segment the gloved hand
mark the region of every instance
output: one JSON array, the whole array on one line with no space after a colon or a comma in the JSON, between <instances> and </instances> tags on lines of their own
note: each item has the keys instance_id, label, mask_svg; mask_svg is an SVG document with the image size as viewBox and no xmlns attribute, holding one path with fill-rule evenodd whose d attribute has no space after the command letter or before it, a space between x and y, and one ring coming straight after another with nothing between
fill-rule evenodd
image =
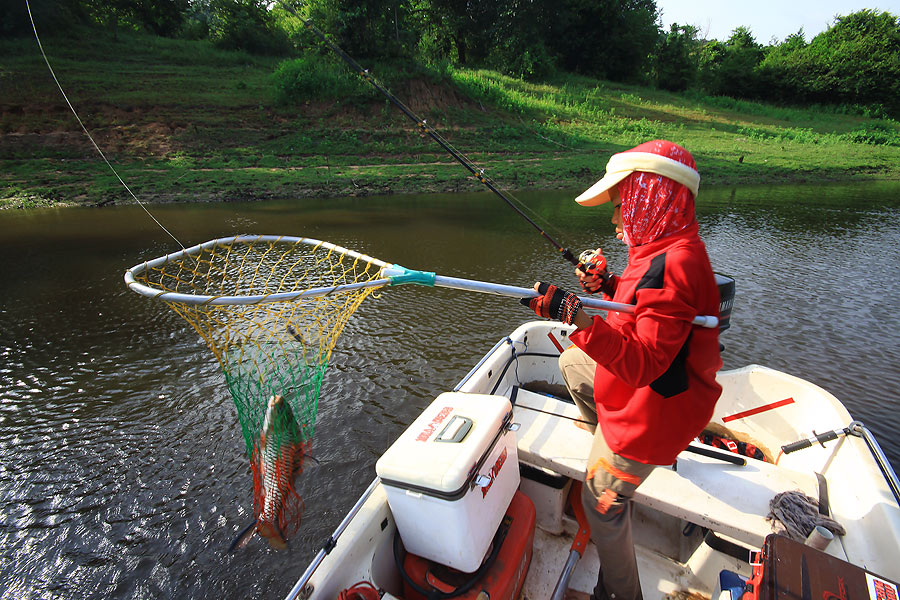
<instances>
[{"instance_id":1,"label":"gloved hand","mask_svg":"<svg viewBox=\"0 0 900 600\"><path fill-rule=\"evenodd\" d=\"M575 294L566 291L550 284L539 282L537 292L542 295L532 298L522 298L520 302L535 312L538 316L558 320L568 324L572 324L575 316L582 307L582 303Z\"/></svg>"},{"instance_id":2,"label":"gloved hand","mask_svg":"<svg viewBox=\"0 0 900 600\"><path fill-rule=\"evenodd\" d=\"M583 289L588 293L592 294L603 291L603 286L611 277L607 267L607 262L600 248L595 251L587 250L581 253L579 260L583 264L583 269L576 269L576 274Z\"/></svg>"}]
</instances>

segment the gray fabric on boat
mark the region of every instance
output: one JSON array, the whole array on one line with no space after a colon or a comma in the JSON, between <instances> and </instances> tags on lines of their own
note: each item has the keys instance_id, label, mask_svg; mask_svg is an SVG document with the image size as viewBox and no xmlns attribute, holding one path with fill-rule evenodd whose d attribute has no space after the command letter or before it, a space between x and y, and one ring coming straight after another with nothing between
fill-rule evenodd
<instances>
[{"instance_id":1,"label":"gray fabric on boat","mask_svg":"<svg viewBox=\"0 0 900 600\"><path fill-rule=\"evenodd\" d=\"M799 491L788 491L777 494L770 502L770 512L767 519L773 522L773 529L778 533L784 534L799 542L804 542L816 526L824 527L836 535L843 535L847 532L842 525L830 517L823 515L819 512L819 501Z\"/></svg>"}]
</instances>

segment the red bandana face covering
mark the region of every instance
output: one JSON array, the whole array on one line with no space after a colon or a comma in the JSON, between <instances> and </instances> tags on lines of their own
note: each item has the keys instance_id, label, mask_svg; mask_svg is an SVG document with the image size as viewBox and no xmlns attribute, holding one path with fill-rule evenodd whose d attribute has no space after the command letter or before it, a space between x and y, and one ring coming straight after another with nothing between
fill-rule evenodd
<instances>
[{"instance_id":1,"label":"red bandana face covering","mask_svg":"<svg viewBox=\"0 0 900 600\"><path fill-rule=\"evenodd\" d=\"M630 246L640 246L679 232L685 230L696 222L693 193L685 186L667 177L653 173L636 171L632 173L618 184L618 190L622 200L621 211L625 241ZM649 151L678 161L696 170L695 162L689 153L679 146L670 142L658 141L653 149L645 148L646 144L637 147L645 152Z\"/></svg>"}]
</instances>

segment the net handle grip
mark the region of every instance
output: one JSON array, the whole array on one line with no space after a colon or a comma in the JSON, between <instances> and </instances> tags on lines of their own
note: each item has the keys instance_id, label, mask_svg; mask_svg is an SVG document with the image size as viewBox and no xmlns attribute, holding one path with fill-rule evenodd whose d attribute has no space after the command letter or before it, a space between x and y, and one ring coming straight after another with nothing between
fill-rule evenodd
<instances>
[{"instance_id":1,"label":"net handle grip","mask_svg":"<svg viewBox=\"0 0 900 600\"><path fill-rule=\"evenodd\" d=\"M437 276L434 272L419 271L410 269L397 265L393 265L383 270L382 275L390 279L390 285L417 284L434 288Z\"/></svg>"}]
</instances>

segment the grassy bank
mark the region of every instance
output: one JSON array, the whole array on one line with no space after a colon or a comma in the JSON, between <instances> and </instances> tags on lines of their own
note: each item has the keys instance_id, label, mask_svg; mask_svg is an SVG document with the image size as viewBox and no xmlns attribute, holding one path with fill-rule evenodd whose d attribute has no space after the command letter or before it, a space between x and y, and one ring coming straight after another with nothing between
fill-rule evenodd
<instances>
[{"instance_id":1,"label":"grassy bank","mask_svg":"<svg viewBox=\"0 0 900 600\"><path fill-rule=\"evenodd\" d=\"M77 31L70 38L43 40L52 66L89 132L141 201L221 201L276 197L336 196L480 189L482 185L391 105L366 86L344 87L340 98L329 97L327 88L290 103L279 101L273 73L282 60L216 50L206 43L179 41L130 34L116 39L97 32ZM608 155L652 138L667 138L687 146L697 159L705 183L838 181L865 178L900 179L900 123L814 108L803 110L676 94L571 76L536 85L485 71L371 65L392 91L505 189L580 188L601 177ZM49 205L126 203L132 200L97 153L64 102L32 39L0 42L0 207Z\"/></svg>"}]
</instances>

